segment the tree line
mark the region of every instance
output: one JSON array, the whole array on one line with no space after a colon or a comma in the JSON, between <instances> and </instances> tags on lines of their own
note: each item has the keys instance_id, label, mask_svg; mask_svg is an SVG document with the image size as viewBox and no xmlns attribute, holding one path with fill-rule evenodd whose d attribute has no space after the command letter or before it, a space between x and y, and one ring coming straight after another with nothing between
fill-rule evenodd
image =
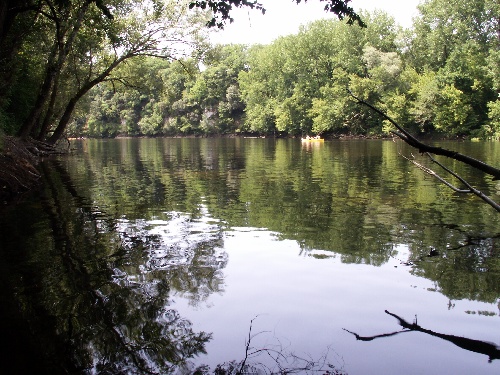
<instances>
[{"instance_id":1,"label":"tree line","mask_svg":"<svg viewBox=\"0 0 500 375\"><path fill-rule=\"evenodd\" d=\"M263 135L348 134L375 136L386 134L392 126L369 109L359 106L346 92L347 87L417 134L434 134L442 136L497 137L500 130L500 59L499 12L497 2L478 0L474 2L434 0L419 5L419 14L410 29L404 30L385 12L360 12L366 28L355 27L342 20L320 20L302 27L298 34L279 38L268 45L219 45L210 47L203 56L202 63L194 59L162 61L148 57L137 59L125 67L136 81L129 86L99 85L92 91L72 125L72 134L99 137L123 135L145 135L150 136L179 135L238 134L256 133Z\"/></svg>"},{"instance_id":2,"label":"tree line","mask_svg":"<svg viewBox=\"0 0 500 375\"><path fill-rule=\"evenodd\" d=\"M353 19L348 12L345 20L322 20L303 26L298 34L282 37L267 45L209 45L206 24L220 25L204 8L210 9L212 2L166 2L159 0L142 3L132 0L121 0L72 2L68 0L25 0L21 2L9 2L16 22L3 22L0 37L2 66L0 92L0 127L3 132L55 142L63 135L100 137L247 134L271 135L342 134L377 136L387 133L393 126L368 108L361 106L347 94L346 88L383 111L414 133L487 138L499 136L500 129L500 6L496 0L452 1L428 0L419 5L419 13L410 29L403 29L385 12L362 12ZM361 27L351 24L362 19Z\"/></svg>"}]
</instances>

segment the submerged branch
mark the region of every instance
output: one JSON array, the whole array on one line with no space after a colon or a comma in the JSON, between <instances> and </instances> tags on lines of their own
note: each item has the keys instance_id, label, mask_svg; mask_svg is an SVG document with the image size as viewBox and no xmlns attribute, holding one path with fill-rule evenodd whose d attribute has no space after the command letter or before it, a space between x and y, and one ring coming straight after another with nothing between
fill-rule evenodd
<instances>
[{"instance_id":1,"label":"submerged branch","mask_svg":"<svg viewBox=\"0 0 500 375\"><path fill-rule=\"evenodd\" d=\"M354 332L352 332L344 328L343 329L343 330L349 333L350 333L356 337L356 340L363 341L371 341L378 338L389 337L394 336L398 334L406 332L411 332L408 330L402 330L389 333L376 335L372 336L361 336L358 334Z\"/></svg>"},{"instance_id":2,"label":"submerged branch","mask_svg":"<svg viewBox=\"0 0 500 375\"><path fill-rule=\"evenodd\" d=\"M395 314L385 310L385 313L392 316L397 319L400 325L404 328L409 330L422 332L451 342L461 348L478 353L487 355L489 358L489 362L495 359L500 359L500 348L493 343L458 336L439 333L422 327L415 322L411 324L402 318Z\"/></svg>"},{"instance_id":3,"label":"submerged branch","mask_svg":"<svg viewBox=\"0 0 500 375\"><path fill-rule=\"evenodd\" d=\"M416 318L414 323L410 323L399 316L386 310L385 313L397 319L399 324L404 330L372 336L361 336L344 328L344 330L354 335L357 340L366 341L371 341L378 338L389 337L405 332L416 331L428 334L432 336L437 337L450 342L463 349L481 354L487 355L489 359L487 360L490 362L495 359L500 359L500 348L493 343L479 340L471 339L464 337L440 333L424 328L417 324Z\"/></svg>"}]
</instances>

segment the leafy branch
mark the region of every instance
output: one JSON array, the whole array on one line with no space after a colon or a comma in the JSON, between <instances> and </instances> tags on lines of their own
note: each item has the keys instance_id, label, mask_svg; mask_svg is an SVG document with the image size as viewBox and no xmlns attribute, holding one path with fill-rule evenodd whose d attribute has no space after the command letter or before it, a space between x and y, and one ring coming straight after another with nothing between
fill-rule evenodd
<instances>
[{"instance_id":1,"label":"leafy branch","mask_svg":"<svg viewBox=\"0 0 500 375\"><path fill-rule=\"evenodd\" d=\"M251 9L255 9L265 14L266 10L263 5L255 0L206 0L204 1L194 1L190 2L189 7L190 9L195 8L207 9L212 10L213 18L207 22L207 27L216 27L220 29L224 28L227 22L231 23L235 20L230 16L234 8L240 8L245 7ZM366 27L360 16L355 12L353 8L348 5L351 0L318 0L321 2L325 2L324 11L333 13L341 20L346 18L349 25L356 23L361 27ZM298 4L302 2L306 3L308 0L291 0Z\"/></svg>"}]
</instances>

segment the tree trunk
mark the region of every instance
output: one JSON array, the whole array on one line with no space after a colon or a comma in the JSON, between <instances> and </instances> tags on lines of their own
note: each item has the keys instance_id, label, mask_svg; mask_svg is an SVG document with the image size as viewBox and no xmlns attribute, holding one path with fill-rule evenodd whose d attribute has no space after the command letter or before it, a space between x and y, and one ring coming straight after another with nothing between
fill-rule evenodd
<instances>
[{"instance_id":1,"label":"tree trunk","mask_svg":"<svg viewBox=\"0 0 500 375\"><path fill-rule=\"evenodd\" d=\"M74 109L78 101L93 87L99 83L104 81L110 74L119 64L125 60L134 56L134 53L129 53L116 60L104 71L95 78L84 85L79 90L70 100L67 105L62 116L59 121L58 125L55 130L51 137L48 139L48 143L55 144L60 138L66 129Z\"/></svg>"},{"instance_id":2,"label":"tree trunk","mask_svg":"<svg viewBox=\"0 0 500 375\"><path fill-rule=\"evenodd\" d=\"M38 140L43 140L46 136L49 129L51 120L53 115L55 102L56 102L58 86L59 77L56 77L52 90L51 98L50 99L47 110L44 117L44 121L42 123L39 133L37 137Z\"/></svg>"},{"instance_id":3,"label":"tree trunk","mask_svg":"<svg viewBox=\"0 0 500 375\"><path fill-rule=\"evenodd\" d=\"M60 120L57 127L52 135L48 140L48 144L55 144L60 138L64 132L70 119L74 109L78 101L86 92L82 93L78 92L77 95L70 99Z\"/></svg>"},{"instance_id":4,"label":"tree trunk","mask_svg":"<svg viewBox=\"0 0 500 375\"><path fill-rule=\"evenodd\" d=\"M57 73L54 67L49 67L47 70L46 76L34 106L31 111L26 120L23 124L18 134L18 136L24 139L31 135L32 130L34 129L35 125L39 120L46 102L50 94L52 85L54 80Z\"/></svg>"},{"instance_id":5,"label":"tree trunk","mask_svg":"<svg viewBox=\"0 0 500 375\"><path fill-rule=\"evenodd\" d=\"M43 110L46 105L51 93L54 82L60 74L75 39L81 27L85 13L86 13L92 0L86 0L77 13L70 32L66 40L63 40L69 29L65 30L61 30L60 24L69 21L60 19L55 21L58 25L58 30L54 39L54 47L46 71L46 75L40 91L34 106L27 119L22 126L18 134L22 138L26 138L31 135L35 125L39 120Z\"/></svg>"}]
</instances>

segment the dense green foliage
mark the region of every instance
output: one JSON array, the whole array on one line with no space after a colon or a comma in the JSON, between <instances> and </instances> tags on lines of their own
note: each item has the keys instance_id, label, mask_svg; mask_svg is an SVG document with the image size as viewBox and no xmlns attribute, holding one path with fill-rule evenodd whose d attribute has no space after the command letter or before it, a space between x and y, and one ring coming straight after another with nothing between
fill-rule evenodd
<instances>
[{"instance_id":1,"label":"dense green foliage","mask_svg":"<svg viewBox=\"0 0 500 375\"><path fill-rule=\"evenodd\" d=\"M127 77L115 73L116 69L130 60L146 56L172 60L202 50L208 14L188 10L188 1L151 0L145 3L135 0L89 0L79 1L47 0L25 0L18 2L9 0L0 4L0 87L0 119L1 129L25 138L31 137L55 143L65 131L75 112L76 107L91 89L104 82L117 82L126 83Z\"/></svg>"},{"instance_id":2,"label":"dense green foliage","mask_svg":"<svg viewBox=\"0 0 500 375\"><path fill-rule=\"evenodd\" d=\"M269 45L240 46L236 45L214 46L205 56L201 70L192 59L161 64L146 60L136 60L134 69L149 69L149 75L139 87L120 88L102 85L94 90L93 97L73 134L87 136L209 134L245 133L294 135L317 134L336 134L381 135L390 130L390 126L367 108L359 106L346 92L347 85L358 95L381 109L394 119L416 133L435 134L443 136L497 137L500 131L499 76L500 57L498 36L499 14L498 5L493 1L454 2L450 4L442 0L432 0L421 4L419 16L410 30L403 30L384 12L360 13L367 28L350 26L344 21L322 20L304 26L298 34L279 38Z\"/></svg>"},{"instance_id":3,"label":"dense green foliage","mask_svg":"<svg viewBox=\"0 0 500 375\"><path fill-rule=\"evenodd\" d=\"M242 133L294 135L323 134L382 135L390 130L390 124L349 97L346 87L415 133L436 134L441 136L498 137L500 133L500 41L498 31L500 23L500 7L496 0L453 1L427 0L419 6L420 13L409 30L404 30L384 12L360 13L366 29L341 20L321 20L302 27L298 34L279 38L269 45L222 45L201 49L207 39L198 37L197 31L208 18L177 18L176 7L170 8L158 0L141 18L129 14L136 1L117 0L101 2L87 0L85 12L69 2L54 2L53 17L43 17L44 1L39 13L26 12L15 26L19 28L35 15L36 21L19 43L4 37L2 51L15 51L3 59L5 63L0 79L5 83L0 94L0 128L7 133L37 136L55 141L69 128L70 135L91 137L231 134ZM178 40L196 40L200 54L183 57L164 45L166 29L171 38ZM80 25L74 20L78 12L83 12L83 20ZM113 9L112 18L103 9ZM62 22L66 13L71 21Z\"/></svg>"},{"instance_id":4,"label":"dense green foliage","mask_svg":"<svg viewBox=\"0 0 500 375\"><path fill-rule=\"evenodd\" d=\"M243 114L244 105L239 91L238 74L245 69L244 46L235 45L213 48L205 57L206 69L201 71L193 59L172 62L150 58L136 59L133 64L125 65L119 72L132 77L133 85L115 90L116 85L99 85L92 91L89 99L81 109L74 125L73 134L97 137L107 137L120 135L174 135L179 133L186 134L221 134L233 131L240 122Z\"/></svg>"}]
</instances>

